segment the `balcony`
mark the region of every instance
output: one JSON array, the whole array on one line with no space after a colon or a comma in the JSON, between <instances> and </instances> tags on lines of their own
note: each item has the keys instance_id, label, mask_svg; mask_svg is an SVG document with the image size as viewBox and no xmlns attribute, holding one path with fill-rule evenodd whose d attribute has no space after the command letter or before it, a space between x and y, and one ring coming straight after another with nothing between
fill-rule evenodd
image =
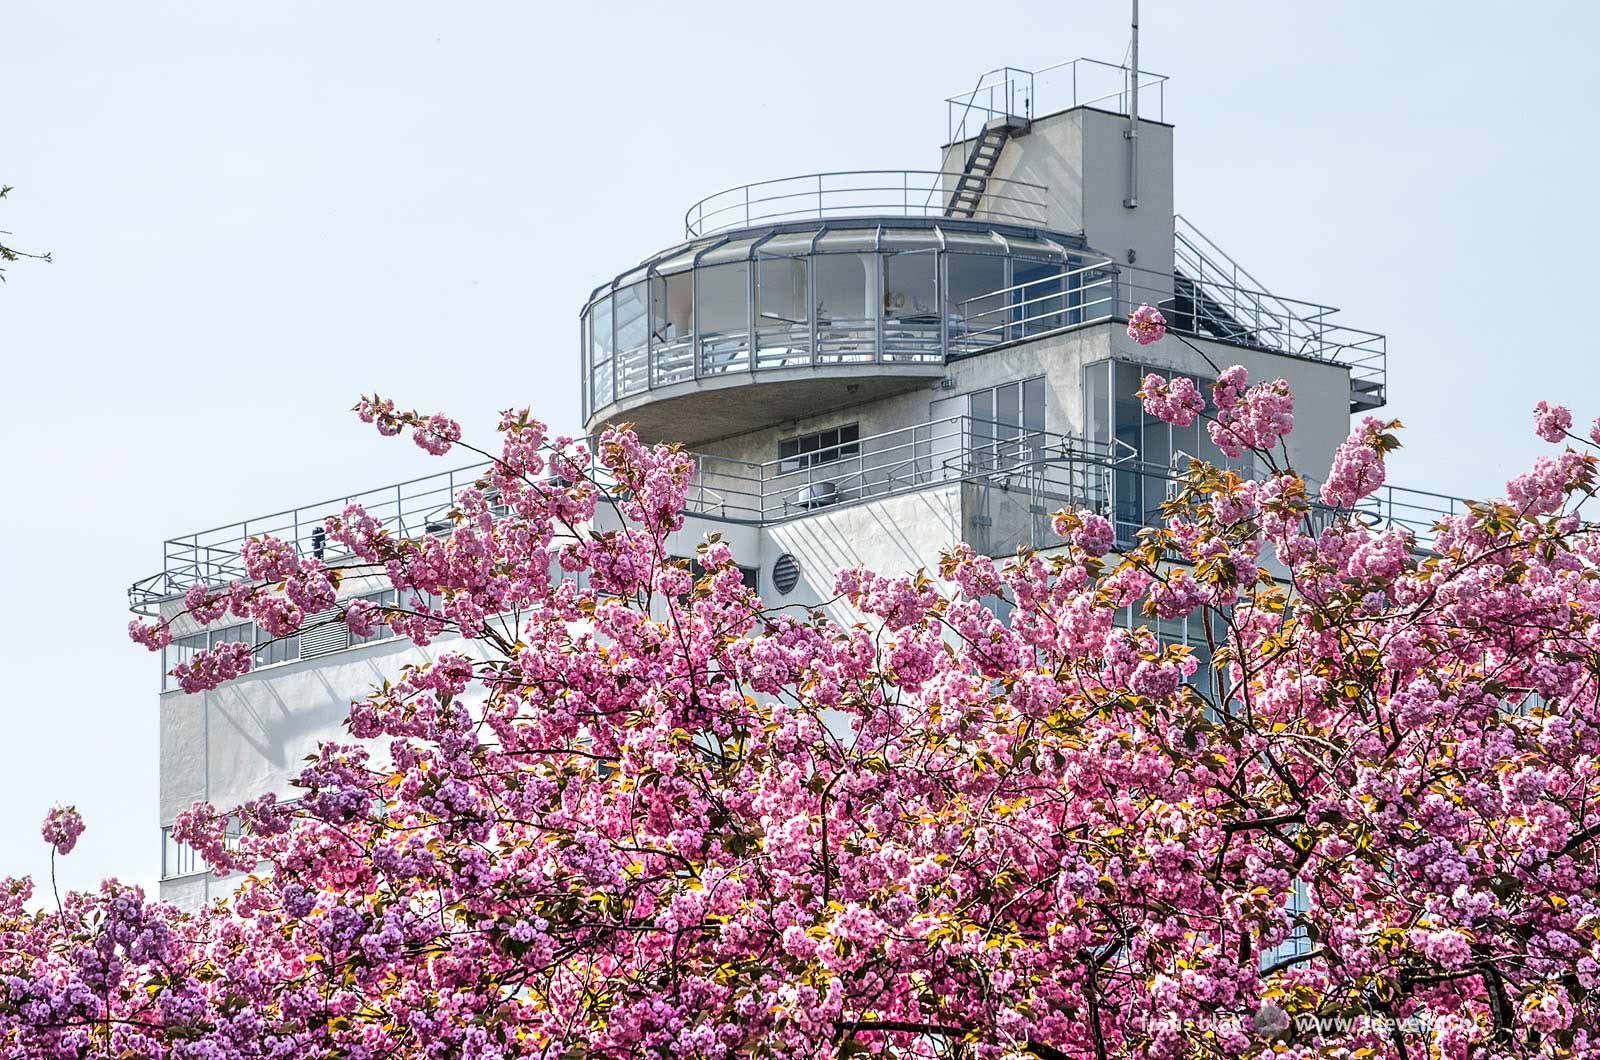
<instances>
[{"instance_id":1,"label":"balcony","mask_svg":"<svg viewBox=\"0 0 1600 1060\"><path fill-rule=\"evenodd\" d=\"M585 422L592 432L606 422L631 421L645 439L700 443L789 418L922 387L941 377L951 353L1086 320L1068 310L1066 289L1095 261L1077 237L986 221L947 217L889 216L865 219L790 222L703 237L658 255L595 292L581 315ZM1024 291L1009 307L997 298L1013 287ZM1016 318L996 331L995 312L1004 309ZM1052 290L1061 304L1047 312L1044 303Z\"/></svg>"},{"instance_id":2,"label":"balcony","mask_svg":"<svg viewBox=\"0 0 1600 1060\"><path fill-rule=\"evenodd\" d=\"M687 501L687 513L715 522L763 527L915 491L957 485L969 488L963 502L966 531L975 547L996 555L1009 554L1019 546L1043 548L1060 543L1049 531L1049 515L1062 507L1089 508L1112 517L1122 543L1131 541L1139 528L1160 519L1159 504L1171 494L1177 474L1173 466L1144 463L1129 446L962 416L926 422L791 457L756 463L700 454ZM129 588L131 609L148 615L195 583L217 585L245 576L239 552L248 537L270 534L333 564L345 558L319 531L324 518L358 502L385 528L405 537L449 531L448 513L456 492L477 480L489 465L479 464L178 537L165 542L163 569ZM1357 508L1373 525L1406 527L1426 547L1437 519L1465 511L1465 502L1445 495L1387 486ZM1314 519L1328 519L1333 513L1317 508Z\"/></svg>"}]
</instances>

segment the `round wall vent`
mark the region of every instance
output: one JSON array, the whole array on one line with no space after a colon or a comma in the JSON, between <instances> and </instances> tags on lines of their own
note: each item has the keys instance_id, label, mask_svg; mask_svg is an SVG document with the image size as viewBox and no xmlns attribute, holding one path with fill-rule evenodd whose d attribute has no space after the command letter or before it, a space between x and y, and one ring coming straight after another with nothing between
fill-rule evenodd
<instances>
[{"instance_id":1,"label":"round wall vent","mask_svg":"<svg viewBox=\"0 0 1600 1060\"><path fill-rule=\"evenodd\" d=\"M792 591L798 583L800 576L800 566L798 560L791 554L785 553L775 562L771 572L772 581L779 594L786 595Z\"/></svg>"}]
</instances>

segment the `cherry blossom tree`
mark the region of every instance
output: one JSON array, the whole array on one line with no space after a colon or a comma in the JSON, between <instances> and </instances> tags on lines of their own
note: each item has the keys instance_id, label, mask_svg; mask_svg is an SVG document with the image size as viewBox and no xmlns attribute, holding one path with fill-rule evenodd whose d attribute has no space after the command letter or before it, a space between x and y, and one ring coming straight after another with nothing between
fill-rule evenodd
<instances>
[{"instance_id":1,"label":"cherry blossom tree","mask_svg":"<svg viewBox=\"0 0 1600 1060\"><path fill-rule=\"evenodd\" d=\"M1056 514L1061 548L995 561L960 545L914 576L840 570L834 600L860 621L763 606L715 536L699 546L697 572L667 552L695 469L689 455L612 428L589 450L517 411L504 414L490 472L459 495L448 532L406 540L355 506L326 523L332 566L267 537L245 549L248 580L190 590L185 610L201 622L231 614L284 637L337 604L340 580L378 572L402 594L395 607L348 601L335 620L362 634L381 621L430 651L350 707L348 741L324 746L298 775L299 799L192 809L175 832L240 885L229 902L183 914L117 882L40 904L25 880L0 886L0 1052L9 1057L345 1058L906 1057L1160 1058L1323 1054L1354 1057L1600 1056L1600 934L1600 527L1582 517L1597 459L1564 410L1541 406L1536 429L1563 450L1439 527L1428 544L1361 511L1398 443L1392 421L1357 425L1316 496L1283 457L1294 411L1287 385L1226 370L1206 402L1181 380L1146 379L1145 408L1171 421L1204 416L1218 444L1256 452L1259 478L1196 464L1178 482L1162 522L1119 551L1108 520L1089 510ZM369 397L360 418L437 454L467 446L456 423ZM173 671L187 690L211 689L249 670L251 649L222 645ZM1210 660L1156 636L1157 621L1185 616L1204 630ZM44 836L66 854L82 825L60 810ZM151 648L172 635L159 620L131 630Z\"/></svg>"}]
</instances>

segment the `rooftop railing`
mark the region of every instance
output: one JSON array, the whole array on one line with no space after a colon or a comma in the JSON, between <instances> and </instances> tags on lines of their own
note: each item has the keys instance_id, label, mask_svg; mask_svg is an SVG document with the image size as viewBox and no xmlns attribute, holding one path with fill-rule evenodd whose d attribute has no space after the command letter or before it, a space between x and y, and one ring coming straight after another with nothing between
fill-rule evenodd
<instances>
[{"instance_id":1,"label":"rooftop railing","mask_svg":"<svg viewBox=\"0 0 1600 1060\"><path fill-rule=\"evenodd\" d=\"M858 217L945 217L960 172L913 170L859 170L818 173L762 181L727 189L696 202L685 213L685 238L696 238L727 230L788 221ZM983 198L971 219L1037 226L1047 221L1047 187L1027 181L990 177L986 182Z\"/></svg>"},{"instance_id":2,"label":"rooftop railing","mask_svg":"<svg viewBox=\"0 0 1600 1060\"><path fill-rule=\"evenodd\" d=\"M1362 405L1381 405L1386 379L1386 338L1382 334L1344 326L1330 320L1334 307L1271 295L1257 289L1235 286L1212 277L1202 282L1181 274L1174 276L1105 260L1047 277L1037 277L960 303L948 332L951 354L975 353L1001 344L1034 338L1080 324L1124 317L1144 302L1161 309L1170 329L1200 337L1343 365L1350 370L1353 400L1359 394Z\"/></svg>"},{"instance_id":3,"label":"rooftop railing","mask_svg":"<svg viewBox=\"0 0 1600 1060\"><path fill-rule=\"evenodd\" d=\"M1111 515L1123 541L1160 516L1159 503L1170 495L1178 472L1174 468L1141 463L1129 447L1007 423L956 416L916 424L792 457L756 462L700 454L687 499L687 512L719 522L768 526L830 509L954 483L976 483L986 510L1002 496L1032 532L1022 539L991 511L977 528L986 542L1002 541L999 552L1013 551L1016 542L1041 547L1053 543L1043 531L1049 514L1065 506L1085 507ZM457 492L484 475L488 463L453 470L172 539L164 543L164 570L130 587L130 604L142 613L197 583L218 584L245 576L239 552L248 537L270 534L291 543L302 553L334 562L343 557L321 531L322 519L358 502L384 527L405 537L449 531L448 513ZM1387 486L1357 507L1373 524L1404 526L1429 545L1435 520L1465 511L1465 502L1445 495ZM1326 520L1333 513L1319 509L1316 518Z\"/></svg>"},{"instance_id":4,"label":"rooftop railing","mask_svg":"<svg viewBox=\"0 0 1600 1060\"><path fill-rule=\"evenodd\" d=\"M1132 70L1127 66L1080 56L1033 71L1005 66L981 75L972 89L947 99L947 143L957 143L975 136L989 121L1000 119L1031 121L1034 117L1078 106L1096 107L1126 114L1130 109ZM1140 113L1164 122L1164 94L1168 76L1141 70L1139 74Z\"/></svg>"}]
</instances>

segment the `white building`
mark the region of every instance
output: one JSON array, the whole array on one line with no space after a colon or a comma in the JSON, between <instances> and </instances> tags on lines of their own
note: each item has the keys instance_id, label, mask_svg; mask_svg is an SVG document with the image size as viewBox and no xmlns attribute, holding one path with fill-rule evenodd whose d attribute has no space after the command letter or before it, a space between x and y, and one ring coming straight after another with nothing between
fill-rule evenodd
<instances>
[{"instance_id":1,"label":"white building","mask_svg":"<svg viewBox=\"0 0 1600 1060\"><path fill-rule=\"evenodd\" d=\"M1163 121L1165 77L1140 73L1136 108L1126 68L1081 59L1036 72L1004 68L948 102L949 133L932 170L827 173L753 184L711 196L688 209L685 238L596 289L581 310L582 410L588 431L629 420L646 440L680 441L702 455L680 554L719 529L769 604L812 603L830 596L834 571L852 563L898 572L932 564L941 549L961 541L995 556L1053 544L1048 515L1066 505L1104 510L1125 540L1158 514L1175 463L1190 454L1223 462L1202 429L1177 430L1144 414L1133 393L1146 368L1209 378L1207 359L1174 336L1141 348L1124 331L1129 310L1148 301L1216 365L1245 364L1253 379L1285 377L1297 393L1291 457L1305 475L1322 477L1353 413L1385 403L1385 337L1337 324L1330 307L1274 295L1174 210L1172 127ZM199 798L228 806L271 789L291 796L288 779L321 740L342 738L347 704L422 650L382 635L352 645L341 627L264 647L255 672L215 691L191 695L165 684L161 696L162 897L190 905L232 890L165 836L176 814ZM321 519L355 500L406 533L429 533L476 470L465 468L166 541L163 570L132 587L135 610L174 616L193 581L222 582L239 575L238 546L251 534L272 533L322 554ZM1452 499L1390 488L1371 500L1375 514L1425 530ZM249 638L250 627L199 628L178 619L163 671L206 642ZM383 594L375 581L344 585L348 595Z\"/></svg>"}]
</instances>

